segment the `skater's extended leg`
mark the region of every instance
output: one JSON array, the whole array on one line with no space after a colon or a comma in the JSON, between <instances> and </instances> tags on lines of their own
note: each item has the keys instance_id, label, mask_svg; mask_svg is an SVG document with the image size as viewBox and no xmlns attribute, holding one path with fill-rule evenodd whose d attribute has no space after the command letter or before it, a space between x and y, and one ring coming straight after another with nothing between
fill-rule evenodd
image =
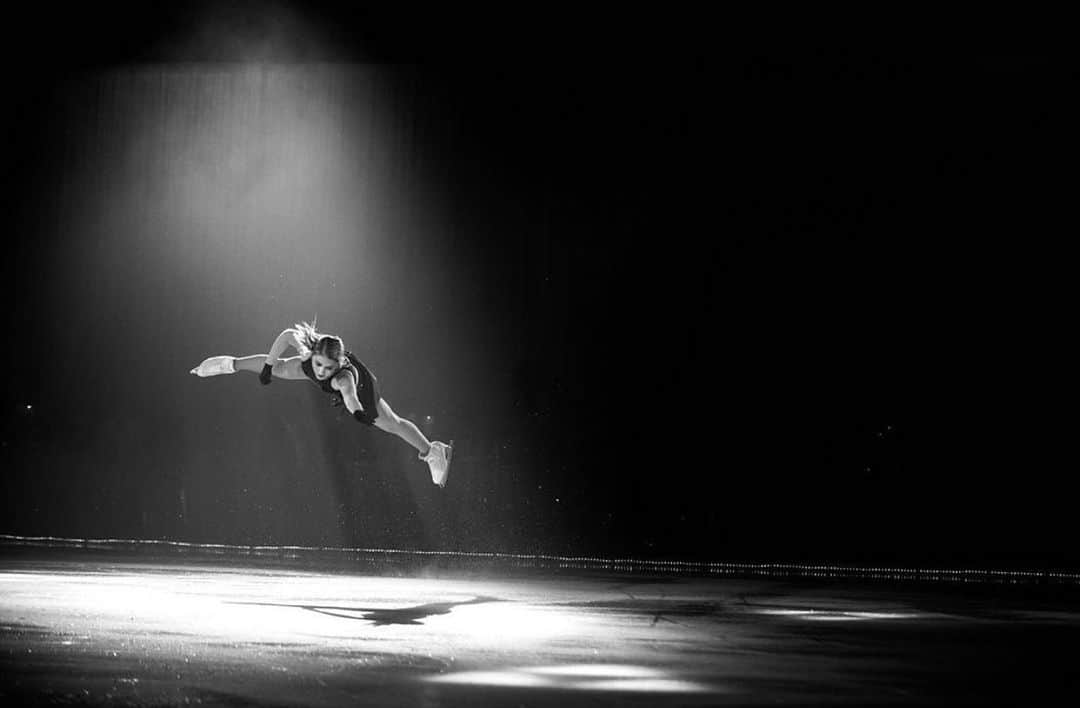
<instances>
[{"instance_id":1,"label":"skater's extended leg","mask_svg":"<svg viewBox=\"0 0 1080 708\"><path fill-rule=\"evenodd\" d=\"M438 441L430 442L414 423L397 415L381 397L377 404L379 413L373 424L380 429L392 433L410 443L420 453L419 457L428 464L431 471L432 479L435 484L442 487L446 484L452 451L450 446Z\"/></svg>"},{"instance_id":2,"label":"skater's extended leg","mask_svg":"<svg viewBox=\"0 0 1080 708\"><path fill-rule=\"evenodd\" d=\"M254 355L234 358L234 367L236 371L249 371L255 373L260 373L267 360L267 355L258 354Z\"/></svg>"},{"instance_id":3,"label":"skater's extended leg","mask_svg":"<svg viewBox=\"0 0 1080 708\"><path fill-rule=\"evenodd\" d=\"M241 357L235 357L227 355L210 357L205 360L197 367L191 370L192 374L203 377L231 374L242 371L247 371L260 374L267 360L267 355L259 354ZM297 378L297 376L291 376L288 365L290 361L279 359L274 366L273 375L280 378Z\"/></svg>"},{"instance_id":4,"label":"skater's extended leg","mask_svg":"<svg viewBox=\"0 0 1080 708\"><path fill-rule=\"evenodd\" d=\"M394 434L406 441L415 448L421 455L426 456L431 448L430 442L414 423L397 415L390 407L382 397L378 401L378 415L374 422L376 427L386 432Z\"/></svg>"}]
</instances>

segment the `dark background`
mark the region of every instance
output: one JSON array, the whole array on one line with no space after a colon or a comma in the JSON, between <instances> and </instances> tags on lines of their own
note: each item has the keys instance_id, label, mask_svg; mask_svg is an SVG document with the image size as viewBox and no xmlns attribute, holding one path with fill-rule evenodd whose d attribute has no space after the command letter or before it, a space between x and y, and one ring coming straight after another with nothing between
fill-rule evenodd
<instances>
[{"instance_id":1,"label":"dark background","mask_svg":"<svg viewBox=\"0 0 1080 708\"><path fill-rule=\"evenodd\" d=\"M9 207L3 295L11 306L4 355L1 533L687 558L1076 566L1069 382L1072 200L1075 190L1075 67L1049 50L1006 51L994 46L717 46L696 18L635 18L618 26L601 18L430 18L422 29L408 15L328 4L313 11L282 3L196 3L170 10L124 7L26 16L6 49L5 186ZM299 85L328 90L325 106L345 117L341 155L366 142L376 205L364 233L327 254L307 235L261 242L234 219L231 232L191 232L163 211L172 197L154 192L172 139L199 140L199 127L161 128L162 105L193 90L169 78L170 66L219 77L199 117L230 96L230 77L251 63ZM438 439L454 439L458 456L447 489L437 490L403 442L339 417L312 385L284 381L263 389L250 374L200 381L186 372L207 355L263 353L281 328L314 313L377 373L388 402ZM147 195L120 231L100 205L141 186ZM138 75L159 81L160 90L138 92ZM131 147L138 130L150 146Z\"/></svg>"}]
</instances>

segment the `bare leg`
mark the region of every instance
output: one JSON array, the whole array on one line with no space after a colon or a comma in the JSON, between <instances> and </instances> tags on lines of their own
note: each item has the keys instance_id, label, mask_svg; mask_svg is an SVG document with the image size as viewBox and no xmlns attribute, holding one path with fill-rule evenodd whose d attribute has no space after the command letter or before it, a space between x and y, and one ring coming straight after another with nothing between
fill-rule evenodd
<instances>
[{"instance_id":1,"label":"bare leg","mask_svg":"<svg viewBox=\"0 0 1080 708\"><path fill-rule=\"evenodd\" d=\"M266 362L267 355L254 355L234 358L233 364L236 371L249 371L255 373L261 373L262 369Z\"/></svg>"},{"instance_id":2,"label":"bare leg","mask_svg":"<svg viewBox=\"0 0 1080 708\"><path fill-rule=\"evenodd\" d=\"M407 419L399 417L390 407L382 397L378 402L378 415L375 421L375 426L381 430L397 435L411 445L422 455L427 456L431 446L429 439L423 434L415 424Z\"/></svg>"},{"instance_id":3,"label":"bare leg","mask_svg":"<svg viewBox=\"0 0 1080 708\"><path fill-rule=\"evenodd\" d=\"M268 355L255 355L244 357L234 357L230 355L220 355L207 358L195 368L191 370L191 374L203 377L208 377L235 373L242 370L260 373Z\"/></svg>"}]
</instances>

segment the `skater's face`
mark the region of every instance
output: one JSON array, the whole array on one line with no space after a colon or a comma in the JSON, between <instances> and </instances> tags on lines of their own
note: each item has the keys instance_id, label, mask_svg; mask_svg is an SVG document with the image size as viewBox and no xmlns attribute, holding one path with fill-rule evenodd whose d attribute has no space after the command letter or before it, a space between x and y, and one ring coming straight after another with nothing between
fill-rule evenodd
<instances>
[{"instance_id":1,"label":"skater's face","mask_svg":"<svg viewBox=\"0 0 1080 708\"><path fill-rule=\"evenodd\" d=\"M338 370L339 366L338 362L321 354L314 354L312 357L312 369L317 379L324 380L330 377Z\"/></svg>"}]
</instances>

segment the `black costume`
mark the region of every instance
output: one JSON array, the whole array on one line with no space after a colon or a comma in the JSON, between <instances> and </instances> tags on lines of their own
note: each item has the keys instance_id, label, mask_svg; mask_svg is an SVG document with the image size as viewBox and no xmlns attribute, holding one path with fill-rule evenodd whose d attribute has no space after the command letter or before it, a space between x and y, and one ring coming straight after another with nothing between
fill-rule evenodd
<instances>
[{"instance_id":1,"label":"black costume","mask_svg":"<svg viewBox=\"0 0 1080 708\"><path fill-rule=\"evenodd\" d=\"M375 377L365 365L350 352L346 351L345 354L348 361L332 376L323 380L319 380L314 373L310 357L301 363L301 367L304 374L318 385L321 389L332 397L332 404L336 406L345 405L341 392L333 389L331 385L332 380L343 375L351 375L355 383L357 397L363 408L363 412L353 416L360 422L372 426L378 415L377 403L380 397L377 390L377 382Z\"/></svg>"}]
</instances>

